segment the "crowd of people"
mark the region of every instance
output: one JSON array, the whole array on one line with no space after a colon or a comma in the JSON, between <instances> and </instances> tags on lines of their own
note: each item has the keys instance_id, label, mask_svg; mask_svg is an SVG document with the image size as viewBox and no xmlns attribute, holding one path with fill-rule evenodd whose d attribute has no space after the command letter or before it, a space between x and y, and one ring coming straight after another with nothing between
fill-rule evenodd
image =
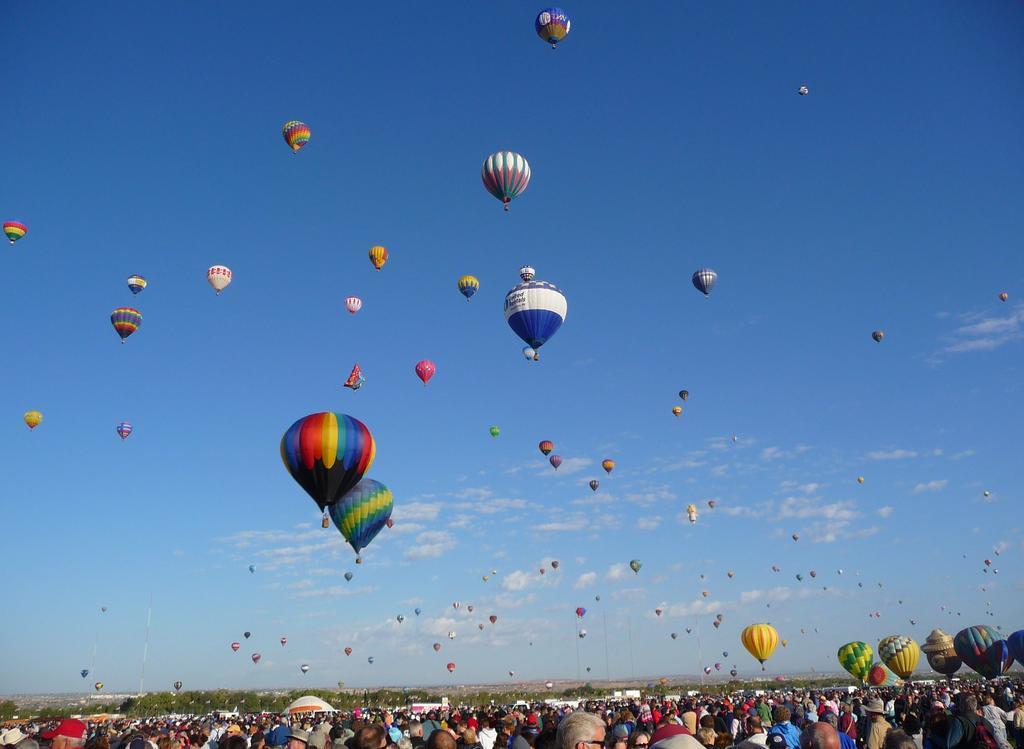
<instances>
[{"instance_id":1,"label":"crowd of people","mask_svg":"<svg viewBox=\"0 0 1024 749\"><path fill-rule=\"evenodd\" d=\"M448 707L416 715L405 709L362 708L347 712L298 715L186 716L91 722L67 718L50 724L24 723L0 732L0 749L812 749L1013 749L1024 749L1024 680L1003 679L996 683L981 682L869 691L797 690L742 695L586 701L574 705L539 703L527 706Z\"/></svg>"}]
</instances>

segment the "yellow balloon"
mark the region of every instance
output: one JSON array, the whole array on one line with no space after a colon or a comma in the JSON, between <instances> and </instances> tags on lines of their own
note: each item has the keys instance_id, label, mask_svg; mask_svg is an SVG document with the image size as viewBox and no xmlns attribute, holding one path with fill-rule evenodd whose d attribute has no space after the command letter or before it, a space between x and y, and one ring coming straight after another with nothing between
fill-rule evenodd
<instances>
[{"instance_id":1,"label":"yellow balloon","mask_svg":"<svg viewBox=\"0 0 1024 749\"><path fill-rule=\"evenodd\" d=\"M764 670L764 662L772 655L780 640L777 630L769 624L765 623L748 625L741 633L741 641L746 650L762 664L762 670Z\"/></svg>"},{"instance_id":2,"label":"yellow balloon","mask_svg":"<svg viewBox=\"0 0 1024 749\"><path fill-rule=\"evenodd\" d=\"M916 668L920 657L920 649L918 645L912 638L900 635L884 637L878 644L878 653L884 664L898 676L904 680L908 679Z\"/></svg>"},{"instance_id":3,"label":"yellow balloon","mask_svg":"<svg viewBox=\"0 0 1024 749\"><path fill-rule=\"evenodd\" d=\"M788 640L783 639L782 641L781 639L781 643L784 648L788 646Z\"/></svg>"},{"instance_id":4,"label":"yellow balloon","mask_svg":"<svg viewBox=\"0 0 1024 749\"><path fill-rule=\"evenodd\" d=\"M25 413L23 418L26 425L31 429L33 429L41 423L43 417L39 411L32 410Z\"/></svg>"}]
</instances>

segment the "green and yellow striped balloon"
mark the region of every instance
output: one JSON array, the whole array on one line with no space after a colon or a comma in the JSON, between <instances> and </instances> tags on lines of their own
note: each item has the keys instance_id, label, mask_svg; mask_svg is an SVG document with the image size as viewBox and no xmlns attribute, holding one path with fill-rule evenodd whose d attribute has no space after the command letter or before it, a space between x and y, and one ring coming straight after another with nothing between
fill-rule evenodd
<instances>
[{"instance_id":1,"label":"green and yellow striped balloon","mask_svg":"<svg viewBox=\"0 0 1024 749\"><path fill-rule=\"evenodd\" d=\"M873 648L866 642L854 641L845 644L839 648L837 655L840 665L856 679L862 683L866 681L873 663Z\"/></svg>"}]
</instances>

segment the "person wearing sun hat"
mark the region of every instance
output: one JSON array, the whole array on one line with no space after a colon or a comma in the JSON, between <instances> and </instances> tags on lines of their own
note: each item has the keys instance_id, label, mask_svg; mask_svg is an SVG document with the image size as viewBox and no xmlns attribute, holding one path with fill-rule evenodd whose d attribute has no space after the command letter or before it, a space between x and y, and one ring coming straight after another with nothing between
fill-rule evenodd
<instances>
[{"instance_id":1,"label":"person wearing sun hat","mask_svg":"<svg viewBox=\"0 0 1024 749\"><path fill-rule=\"evenodd\" d=\"M891 727L885 717L885 706L879 698L871 698L864 703L863 708L869 720L869 729L865 743L866 749L882 749L886 735Z\"/></svg>"}]
</instances>

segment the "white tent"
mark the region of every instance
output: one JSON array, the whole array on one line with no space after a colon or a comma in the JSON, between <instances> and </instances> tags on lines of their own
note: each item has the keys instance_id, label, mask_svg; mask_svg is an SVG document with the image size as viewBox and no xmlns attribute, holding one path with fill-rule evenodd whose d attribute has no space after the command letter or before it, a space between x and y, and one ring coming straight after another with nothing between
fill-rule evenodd
<instances>
[{"instance_id":1,"label":"white tent","mask_svg":"<svg viewBox=\"0 0 1024 749\"><path fill-rule=\"evenodd\" d=\"M286 712L291 715L314 712L323 712L332 713L337 712L333 707L324 701L314 696L304 696L297 699L286 708Z\"/></svg>"}]
</instances>

